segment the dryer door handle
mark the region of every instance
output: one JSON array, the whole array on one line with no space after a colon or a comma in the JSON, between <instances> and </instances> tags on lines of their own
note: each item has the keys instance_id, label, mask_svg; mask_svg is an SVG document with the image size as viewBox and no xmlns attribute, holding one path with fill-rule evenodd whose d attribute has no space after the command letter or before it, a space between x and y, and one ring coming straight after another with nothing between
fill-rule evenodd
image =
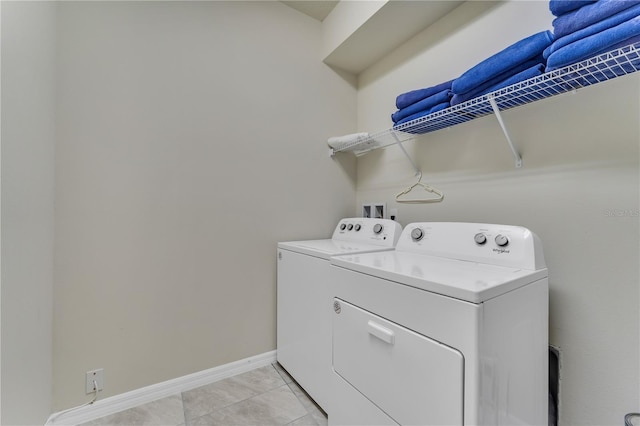
<instances>
[{"instance_id":1,"label":"dryer door handle","mask_svg":"<svg viewBox=\"0 0 640 426\"><path fill-rule=\"evenodd\" d=\"M367 326L368 332L372 335L383 341L388 344L394 345L395 341L395 333L391 330L369 319Z\"/></svg>"}]
</instances>

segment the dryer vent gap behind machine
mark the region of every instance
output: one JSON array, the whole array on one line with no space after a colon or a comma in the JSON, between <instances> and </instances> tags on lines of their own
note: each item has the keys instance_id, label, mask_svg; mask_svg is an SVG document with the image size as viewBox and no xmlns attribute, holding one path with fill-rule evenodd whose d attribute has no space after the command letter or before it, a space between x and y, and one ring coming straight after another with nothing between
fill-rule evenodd
<instances>
[{"instance_id":1,"label":"dryer vent gap behind machine","mask_svg":"<svg viewBox=\"0 0 640 426\"><path fill-rule=\"evenodd\" d=\"M277 360L326 413L331 413L330 402L332 371L331 329L333 297L330 256L349 254L386 251L393 249L402 231L401 226L393 220L375 218L345 218L338 223L330 239L284 242L278 243L277 280Z\"/></svg>"},{"instance_id":2,"label":"dryer vent gap behind machine","mask_svg":"<svg viewBox=\"0 0 640 426\"><path fill-rule=\"evenodd\" d=\"M407 425L544 425L547 421L548 383L548 278L540 241L530 230L515 226L463 223L415 223L406 226L394 251L332 257L335 298L333 302L333 401L328 419L330 425L396 424Z\"/></svg>"}]
</instances>

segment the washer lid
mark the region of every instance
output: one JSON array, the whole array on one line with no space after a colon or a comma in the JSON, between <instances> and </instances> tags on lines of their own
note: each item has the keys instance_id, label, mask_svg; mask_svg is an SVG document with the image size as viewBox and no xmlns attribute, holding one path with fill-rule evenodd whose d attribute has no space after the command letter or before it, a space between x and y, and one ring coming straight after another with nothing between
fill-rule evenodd
<instances>
[{"instance_id":1,"label":"washer lid","mask_svg":"<svg viewBox=\"0 0 640 426\"><path fill-rule=\"evenodd\" d=\"M360 253L376 252L393 250L393 247L386 247L378 245L368 244L350 241L344 241L333 239L323 239L321 240L295 241L289 242L282 242L278 243L278 248L292 251L328 260L331 256Z\"/></svg>"},{"instance_id":2,"label":"washer lid","mask_svg":"<svg viewBox=\"0 0 640 426\"><path fill-rule=\"evenodd\" d=\"M356 254L331 258L332 265L370 275L435 293L475 303L480 303L533 282L547 277L547 268L541 269L535 271L439 257L407 252L389 251L376 253Z\"/></svg>"}]
</instances>

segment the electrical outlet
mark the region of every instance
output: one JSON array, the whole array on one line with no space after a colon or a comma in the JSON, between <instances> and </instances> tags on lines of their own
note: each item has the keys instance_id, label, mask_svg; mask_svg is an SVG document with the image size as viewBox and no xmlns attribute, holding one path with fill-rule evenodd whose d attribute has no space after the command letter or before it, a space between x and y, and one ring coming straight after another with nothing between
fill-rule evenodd
<instances>
[{"instance_id":1,"label":"electrical outlet","mask_svg":"<svg viewBox=\"0 0 640 426\"><path fill-rule=\"evenodd\" d=\"M99 391L103 390L104 384L104 369L97 369L86 372L86 394L90 394L95 392L94 380L97 385L97 390Z\"/></svg>"}]
</instances>

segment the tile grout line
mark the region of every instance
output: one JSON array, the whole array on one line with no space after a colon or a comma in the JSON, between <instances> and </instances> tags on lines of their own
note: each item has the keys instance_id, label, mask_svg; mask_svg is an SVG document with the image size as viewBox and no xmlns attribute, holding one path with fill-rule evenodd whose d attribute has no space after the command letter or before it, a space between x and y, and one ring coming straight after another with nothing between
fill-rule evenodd
<instances>
[{"instance_id":1,"label":"tile grout line","mask_svg":"<svg viewBox=\"0 0 640 426\"><path fill-rule=\"evenodd\" d=\"M272 366L280 376L283 380L288 388L296 398L301 405L305 410L306 414L294 419L287 424L291 424L305 417L314 414L308 410L305 404L291 386L294 380L286 370L281 366L279 367L283 370L281 373L280 369L275 366L275 363L271 363ZM284 376L283 372L287 374L288 378ZM300 389L304 392L301 386L297 385ZM315 404L310 397L306 397L309 399ZM292 381L287 382L288 379ZM314 418L314 422L317 423Z\"/></svg>"},{"instance_id":2,"label":"tile grout line","mask_svg":"<svg viewBox=\"0 0 640 426\"><path fill-rule=\"evenodd\" d=\"M298 396L295 391L290 387L291 383L286 383L285 381L285 385L304 409L305 410L305 414L299 417L294 419L285 425L284 426L288 425L307 416L312 414L307 408L304 403Z\"/></svg>"},{"instance_id":3,"label":"tile grout line","mask_svg":"<svg viewBox=\"0 0 640 426\"><path fill-rule=\"evenodd\" d=\"M180 395L182 403L183 409L184 425L187 426L188 426L186 408L186 406L184 398L184 393L186 392L181 392Z\"/></svg>"},{"instance_id":4,"label":"tile grout line","mask_svg":"<svg viewBox=\"0 0 640 426\"><path fill-rule=\"evenodd\" d=\"M217 409L211 412L202 415L192 419L190 423L195 421L203 417L211 415L221 410L227 409L257 397L280 388L287 387L291 393L295 396L298 401L305 410L307 412L302 416L296 418L282 426L285 426L310 414L304 405L290 387L288 383L284 383L284 384L254 395ZM186 422L186 412L185 415L185 426L188 426Z\"/></svg>"},{"instance_id":5,"label":"tile grout line","mask_svg":"<svg viewBox=\"0 0 640 426\"><path fill-rule=\"evenodd\" d=\"M289 386L286 380L278 370L273 364L269 364L276 372L278 376L282 379L283 384L264 391L248 397L237 401L231 404L220 407L212 411L202 415L194 418L189 421L189 423L193 423L196 420L201 418L212 414L216 412L233 406L277 389L287 386L292 393L301 404L305 410L307 410L297 396ZM180 395L183 407L183 415L185 419L184 426L189 426L187 423L187 416L184 401L183 391Z\"/></svg>"},{"instance_id":6,"label":"tile grout line","mask_svg":"<svg viewBox=\"0 0 640 426\"><path fill-rule=\"evenodd\" d=\"M271 364L280 375L283 379L291 391L307 412L307 415L311 415L317 425L318 423L315 415L318 411L325 417L327 416L324 411L302 387L295 380L280 364L280 368L277 367L278 362L277 361ZM298 389L304 396L305 401L304 402L298 394L297 391ZM306 400L311 404L311 407L307 407ZM302 416L301 418L306 416Z\"/></svg>"}]
</instances>

